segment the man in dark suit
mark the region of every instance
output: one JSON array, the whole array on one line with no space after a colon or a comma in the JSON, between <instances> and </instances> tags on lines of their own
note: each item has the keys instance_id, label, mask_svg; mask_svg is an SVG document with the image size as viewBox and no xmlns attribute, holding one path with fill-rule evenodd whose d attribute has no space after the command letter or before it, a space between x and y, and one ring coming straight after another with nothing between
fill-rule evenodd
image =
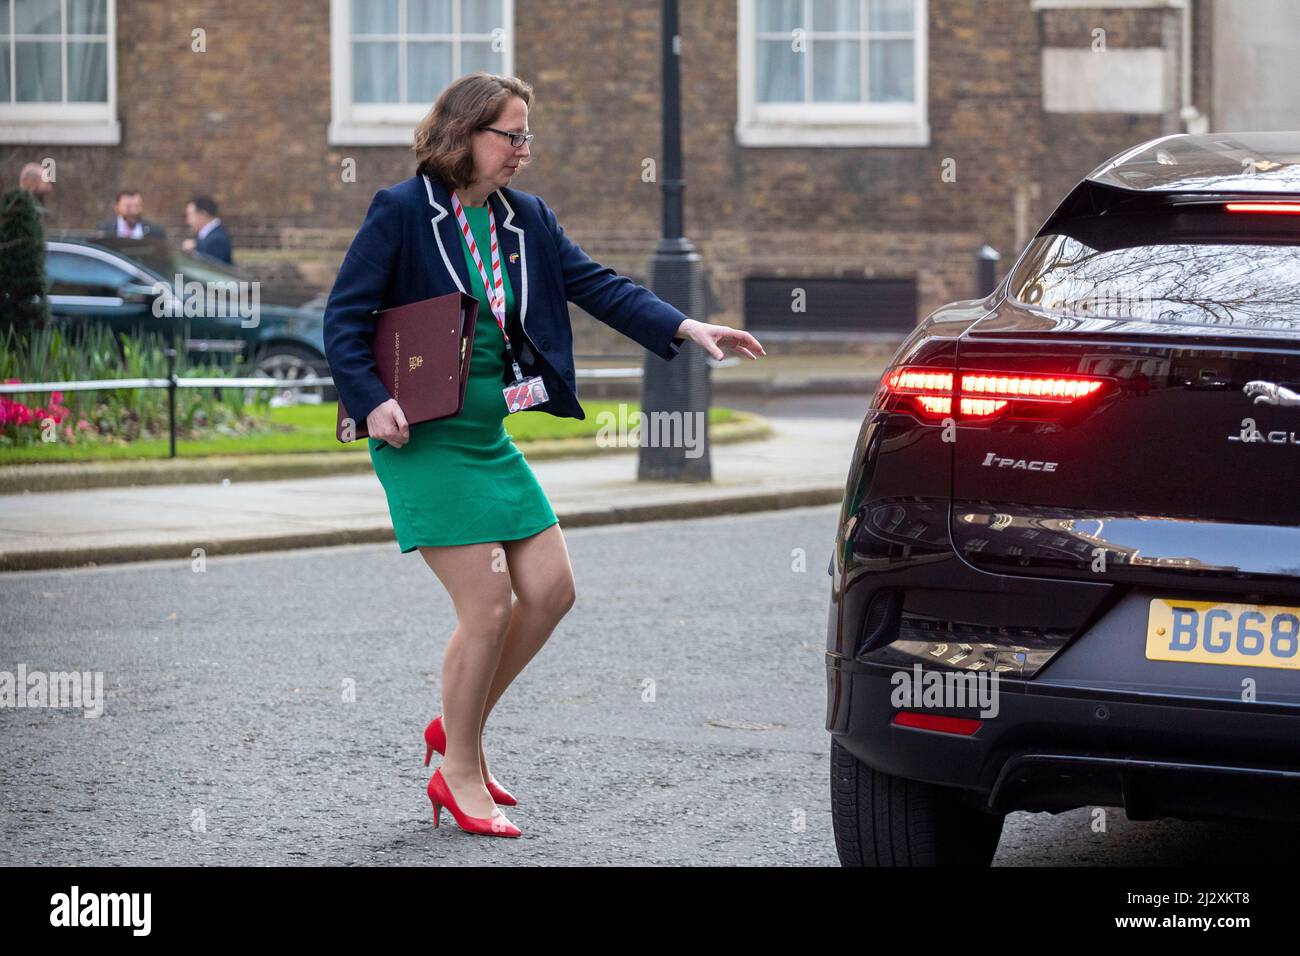
<instances>
[{"instance_id":1,"label":"man in dark suit","mask_svg":"<svg viewBox=\"0 0 1300 956\"><path fill-rule=\"evenodd\" d=\"M217 205L210 196L195 196L187 205L185 212L187 225L194 231L197 237L183 241L182 246L186 251L196 251L233 265L233 256L231 239L217 214Z\"/></svg>"},{"instance_id":2,"label":"man in dark suit","mask_svg":"<svg viewBox=\"0 0 1300 956\"><path fill-rule=\"evenodd\" d=\"M124 188L119 191L113 205L115 217L100 222L97 227L101 235L135 238L165 239L165 231L162 227L143 218L142 213L142 197L138 190Z\"/></svg>"}]
</instances>

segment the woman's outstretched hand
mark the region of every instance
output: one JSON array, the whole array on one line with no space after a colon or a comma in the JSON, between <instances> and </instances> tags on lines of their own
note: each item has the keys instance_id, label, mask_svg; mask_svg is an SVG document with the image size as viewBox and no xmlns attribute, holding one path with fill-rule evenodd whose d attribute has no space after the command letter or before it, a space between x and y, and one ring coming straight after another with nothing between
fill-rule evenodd
<instances>
[{"instance_id":1,"label":"woman's outstretched hand","mask_svg":"<svg viewBox=\"0 0 1300 956\"><path fill-rule=\"evenodd\" d=\"M750 333L721 325L703 323L692 319L686 319L680 324L675 337L687 338L701 346L715 361L725 358L721 347L728 347L755 360L766 353L760 343Z\"/></svg>"}]
</instances>

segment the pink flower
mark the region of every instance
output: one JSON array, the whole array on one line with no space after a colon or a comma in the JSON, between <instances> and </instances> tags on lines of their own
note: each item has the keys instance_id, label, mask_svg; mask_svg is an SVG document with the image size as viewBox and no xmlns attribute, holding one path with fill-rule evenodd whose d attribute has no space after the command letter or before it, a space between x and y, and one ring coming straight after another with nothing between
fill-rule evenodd
<instances>
[{"instance_id":1,"label":"pink flower","mask_svg":"<svg viewBox=\"0 0 1300 956\"><path fill-rule=\"evenodd\" d=\"M62 404L63 396L62 392L56 391L51 394L50 400L52 405L58 405Z\"/></svg>"}]
</instances>

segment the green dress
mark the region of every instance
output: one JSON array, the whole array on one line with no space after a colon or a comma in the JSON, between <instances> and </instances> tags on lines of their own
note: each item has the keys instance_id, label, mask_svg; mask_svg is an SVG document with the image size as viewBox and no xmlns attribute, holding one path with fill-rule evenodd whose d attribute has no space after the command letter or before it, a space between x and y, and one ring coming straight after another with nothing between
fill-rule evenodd
<instances>
[{"instance_id":1,"label":"green dress","mask_svg":"<svg viewBox=\"0 0 1300 956\"><path fill-rule=\"evenodd\" d=\"M371 461L385 491L398 544L403 554L424 546L442 546L513 540L533 535L558 522L557 517L527 462L504 428L507 406L502 392L506 365L503 335L492 313L476 266L462 235L461 244L471 281L471 291L479 300L470 372L462 411L456 415L410 426L410 440L400 449L368 438ZM488 207L463 207L486 270L491 274ZM502 267L508 324L517 317L516 299L503 261Z\"/></svg>"}]
</instances>

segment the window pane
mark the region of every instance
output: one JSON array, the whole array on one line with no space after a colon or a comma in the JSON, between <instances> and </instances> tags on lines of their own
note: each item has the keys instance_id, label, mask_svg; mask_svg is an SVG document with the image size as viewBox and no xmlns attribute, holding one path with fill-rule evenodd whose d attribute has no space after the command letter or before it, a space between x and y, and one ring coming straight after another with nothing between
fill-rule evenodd
<instances>
[{"instance_id":1,"label":"window pane","mask_svg":"<svg viewBox=\"0 0 1300 956\"><path fill-rule=\"evenodd\" d=\"M61 29L60 7L59 0L18 0L15 10L15 29L17 33L59 33Z\"/></svg>"},{"instance_id":2,"label":"window pane","mask_svg":"<svg viewBox=\"0 0 1300 956\"><path fill-rule=\"evenodd\" d=\"M859 29L859 0L813 0L812 17L814 31L855 31Z\"/></svg>"},{"instance_id":3,"label":"window pane","mask_svg":"<svg viewBox=\"0 0 1300 956\"><path fill-rule=\"evenodd\" d=\"M398 44L394 42L353 42L353 102L361 103L397 102L399 94L398 85Z\"/></svg>"},{"instance_id":4,"label":"window pane","mask_svg":"<svg viewBox=\"0 0 1300 956\"><path fill-rule=\"evenodd\" d=\"M452 81L452 49L450 41L431 43L409 43L407 47L408 66L407 87L408 102L423 102L432 103L438 95Z\"/></svg>"},{"instance_id":5,"label":"window pane","mask_svg":"<svg viewBox=\"0 0 1300 956\"><path fill-rule=\"evenodd\" d=\"M756 65L757 97L759 102L775 102L804 101L804 93L802 69L803 55L793 51L790 40L759 40Z\"/></svg>"},{"instance_id":6,"label":"window pane","mask_svg":"<svg viewBox=\"0 0 1300 956\"><path fill-rule=\"evenodd\" d=\"M461 0L462 8L462 33L491 33L494 28L504 28L502 6L501 0Z\"/></svg>"},{"instance_id":7,"label":"window pane","mask_svg":"<svg viewBox=\"0 0 1300 956\"><path fill-rule=\"evenodd\" d=\"M913 30L914 0L868 0L869 5L868 22L870 31L896 31L909 32Z\"/></svg>"},{"instance_id":8,"label":"window pane","mask_svg":"<svg viewBox=\"0 0 1300 956\"><path fill-rule=\"evenodd\" d=\"M1300 247L1293 245L1206 244L1157 241L1115 249L1098 250L1069 236L1049 235L1031 240L1021 270L1015 274L1012 287L1017 300L1048 310L1075 315L1083 314L1146 318L1154 322L1194 326L1228 325L1249 329L1296 330L1300 325L1296 308L1300 301Z\"/></svg>"},{"instance_id":9,"label":"window pane","mask_svg":"<svg viewBox=\"0 0 1300 956\"><path fill-rule=\"evenodd\" d=\"M913 40L872 40L869 48L870 100L874 102L910 102L914 100L913 83L914 74L913 59Z\"/></svg>"},{"instance_id":10,"label":"window pane","mask_svg":"<svg viewBox=\"0 0 1300 956\"><path fill-rule=\"evenodd\" d=\"M398 0L352 0L352 29L354 35L373 33L396 33L398 29Z\"/></svg>"},{"instance_id":11,"label":"window pane","mask_svg":"<svg viewBox=\"0 0 1300 956\"><path fill-rule=\"evenodd\" d=\"M107 102L107 44L102 41L69 41L67 50L68 76L68 100L80 102Z\"/></svg>"},{"instance_id":12,"label":"window pane","mask_svg":"<svg viewBox=\"0 0 1300 956\"><path fill-rule=\"evenodd\" d=\"M0 103L11 102L11 91L9 83L10 67L10 49L8 43L0 43Z\"/></svg>"},{"instance_id":13,"label":"window pane","mask_svg":"<svg viewBox=\"0 0 1300 956\"><path fill-rule=\"evenodd\" d=\"M79 295L110 295L132 279L128 274L108 263L85 255L63 252L49 252L45 260L46 274L51 286L50 294Z\"/></svg>"},{"instance_id":14,"label":"window pane","mask_svg":"<svg viewBox=\"0 0 1300 956\"><path fill-rule=\"evenodd\" d=\"M462 75L478 71L484 71L496 74L502 74L504 67L504 51L493 51L489 42L463 42L461 49L461 59Z\"/></svg>"},{"instance_id":15,"label":"window pane","mask_svg":"<svg viewBox=\"0 0 1300 956\"><path fill-rule=\"evenodd\" d=\"M56 42L17 42L16 48L17 102L58 102L62 100L60 68L60 44Z\"/></svg>"},{"instance_id":16,"label":"window pane","mask_svg":"<svg viewBox=\"0 0 1300 956\"><path fill-rule=\"evenodd\" d=\"M107 35L106 0L68 0L68 33L75 33Z\"/></svg>"},{"instance_id":17,"label":"window pane","mask_svg":"<svg viewBox=\"0 0 1300 956\"><path fill-rule=\"evenodd\" d=\"M10 19L9 18L9 4L10 0L0 0L0 35L7 35L9 32Z\"/></svg>"},{"instance_id":18,"label":"window pane","mask_svg":"<svg viewBox=\"0 0 1300 956\"><path fill-rule=\"evenodd\" d=\"M408 0L407 17L408 17L407 30L411 33L450 33L452 29L451 0Z\"/></svg>"},{"instance_id":19,"label":"window pane","mask_svg":"<svg viewBox=\"0 0 1300 956\"><path fill-rule=\"evenodd\" d=\"M788 32L803 25L801 23L803 8L803 0L757 0L757 31L762 32Z\"/></svg>"},{"instance_id":20,"label":"window pane","mask_svg":"<svg viewBox=\"0 0 1300 956\"><path fill-rule=\"evenodd\" d=\"M813 97L815 101L856 102L861 100L860 85L860 42L856 40L815 41L811 42L813 74Z\"/></svg>"}]
</instances>

